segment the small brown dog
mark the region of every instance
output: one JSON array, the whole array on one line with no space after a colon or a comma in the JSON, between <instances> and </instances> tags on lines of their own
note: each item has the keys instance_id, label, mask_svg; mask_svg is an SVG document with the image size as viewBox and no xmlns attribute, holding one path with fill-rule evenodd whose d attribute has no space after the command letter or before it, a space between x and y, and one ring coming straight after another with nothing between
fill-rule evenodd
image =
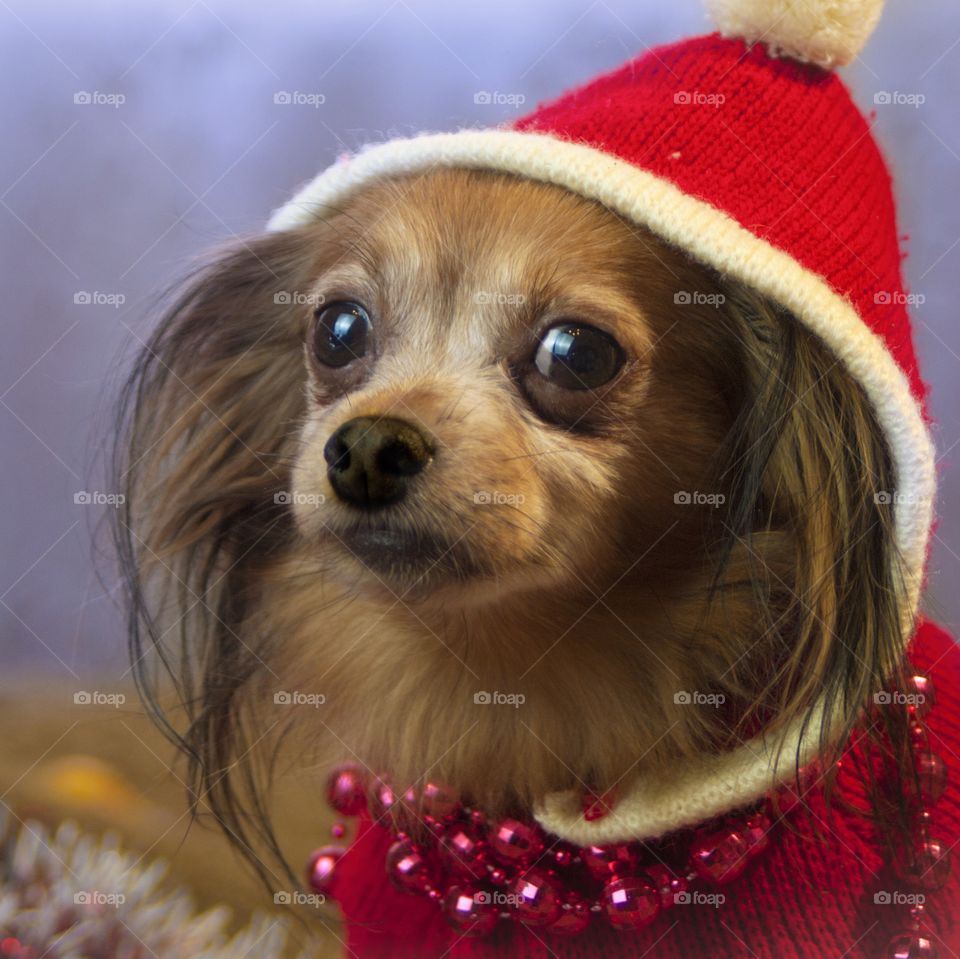
<instances>
[{"instance_id":1,"label":"small brown dog","mask_svg":"<svg viewBox=\"0 0 960 959\"><path fill-rule=\"evenodd\" d=\"M505 126L388 140L336 160L272 215L267 233L238 244L197 273L142 352L120 406L117 531L130 594L132 647L144 696L188 755L194 793L263 873L281 853L270 824L271 773L283 755L309 770L348 760L327 779L327 800L342 817L358 817L349 850L321 847L308 859L307 884L338 901L356 959L756 956L932 956L960 944L948 848L960 842L960 794L945 758L960 753L960 657L950 636L918 614L935 494L935 461L912 336L890 177L865 119L832 69L857 57L880 15L881 0L710 0L720 32L651 50ZM918 888L946 903L933 922Z\"/></svg>"},{"instance_id":2,"label":"small brown dog","mask_svg":"<svg viewBox=\"0 0 960 959\"><path fill-rule=\"evenodd\" d=\"M267 730L295 715L306 739L409 783L439 777L489 810L529 809L557 790L627 791L635 779L735 745L761 728L774 732L802 718L826 732L814 705L822 692L849 730L869 693L887 682L903 643L887 516L873 492L893 487L888 454L863 393L818 341L783 312L601 207L561 189L498 173L446 170L380 181L313 224L239 245L198 275L144 350L127 394L125 557L132 575L138 663L144 636L163 653L187 710L185 738L197 783L238 837L247 825L235 765ZM265 714L279 689L322 694L323 710ZM490 690L519 708L476 708ZM863 636L856 650L836 637Z\"/></svg>"}]
</instances>

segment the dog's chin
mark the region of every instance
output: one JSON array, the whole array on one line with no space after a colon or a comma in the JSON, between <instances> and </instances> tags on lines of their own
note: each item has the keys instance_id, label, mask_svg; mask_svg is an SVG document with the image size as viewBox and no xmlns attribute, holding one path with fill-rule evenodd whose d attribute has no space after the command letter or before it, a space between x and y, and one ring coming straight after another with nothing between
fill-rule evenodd
<instances>
[{"instance_id":1,"label":"dog's chin","mask_svg":"<svg viewBox=\"0 0 960 959\"><path fill-rule=\"evenodd\" d=\"M356 585L358 579L368 581L370 585L406 595L425 596L449 586L474 583L487 577L490 571L471 554L464 542L453 541L439 533L411 529L386 523L365 523L335 531L331 537L339 553L344 554L351 568L343 572Z\"/></svg>"}]
</instances>

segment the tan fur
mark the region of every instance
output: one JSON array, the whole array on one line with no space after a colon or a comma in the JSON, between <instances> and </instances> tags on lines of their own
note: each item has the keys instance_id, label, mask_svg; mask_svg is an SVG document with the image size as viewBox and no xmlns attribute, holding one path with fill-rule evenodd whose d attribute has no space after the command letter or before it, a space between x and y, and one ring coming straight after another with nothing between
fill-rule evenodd
<instances>
[{"instance_id":1,"label":"tan fur","mask_svg":"<svg viewBox=\"0 0 960 959\"><path fill-rule=\"evenodd\" d=\"M347 758L405 784L440 778L491 809L527 807L553 789L619 789L703 749L729 748L763 724L773 731L806 712L829 681L852 723L875 685L893 670L896 586L885 587L893 612L872 612L865 578L887 575L857 567L864 548L886 564L889 518L872 502L872 491L893 488L885 450L865 399L830 356L789 318L599 206L558 189L501 175L449 170L380 183L307 228L253 241L254 257L237 249L200 281L151 348L165 364L140 378L128 472L137 582L155 584L161 649L180 635L180 682L201 781L209 784L255 740L274 729L295 731L298 763ZM335 428L358 415L408 418L436 440L437 452L408 498L382 515L358 516L331 489L321 450ZM602 327L617 338L629 359L609 387L566 396L521 373L543 328L567 317ZM330 374L311 362L304 346L313 307L273 303L277 291L291 289L322 300L357 299L373 314L377 360ZM384 523L444 538L450 552L433 567L365 567L344 544L356 525ZM279 689L324 695L324 706L283 711L272 704ZM847 637L842 603L863 601L866 636ZM694 491L726 497L720 506L678 504L675 494ZM679 691L722 694L724 706L676 703ZM524 698L520 706L476 703L481 691ZM781 410L769 425L750 423L751 404ZM783 349L792 350L789 384L777 372ZM277 492L292 493L293 509L274 505ZM478 493L508 497L504 503L477 503ZM849 671L851 641L864 671ZM677 293L699 293L696 303L677 305Z\"/></svg>"}]
</instances>

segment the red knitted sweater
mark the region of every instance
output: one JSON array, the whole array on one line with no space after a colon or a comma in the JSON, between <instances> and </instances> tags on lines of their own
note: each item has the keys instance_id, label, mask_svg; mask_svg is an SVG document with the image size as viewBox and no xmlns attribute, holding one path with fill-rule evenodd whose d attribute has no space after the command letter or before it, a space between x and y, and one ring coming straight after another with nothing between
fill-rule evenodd
<instances>
[{"instance_id":1,"label":"red knitted sweater","mask_svg":"<svg viewBox=\"0 0 960 959\"><path fill-rule=\"evenodd\" d=\"M655 956L659 959L689 959L694 956L753 959L840 959L879 959L888 955L887 942L910 925L906 906L875 901L878 893L905 894L913 891L885 868L873 830L866 822L825 809L820 796L811 800L813 816L791 815L791 828L776 829L769 847L740 879L722 888L726 899L721 905L679 905L666 910L642 932L622 933L598 925L577 938L558 938L542 930L503 922L488 940L461 938L446 923L435 902L393 889L383 866L391 838L388 831L362 816L355 840L337 868L333 892L348 924L348 956L364 959L487 959L498 956L525 959ZM911 645L913 664L933 680L937 703L927 718L931 748L945 760L950 772L946 792L934 806L935 835L950 849L960 845L960 647L936 625L923 621ZM925 895L941 959L960 956L960 869L956 867L944 888Z\"/></svg>"}]
</instances>

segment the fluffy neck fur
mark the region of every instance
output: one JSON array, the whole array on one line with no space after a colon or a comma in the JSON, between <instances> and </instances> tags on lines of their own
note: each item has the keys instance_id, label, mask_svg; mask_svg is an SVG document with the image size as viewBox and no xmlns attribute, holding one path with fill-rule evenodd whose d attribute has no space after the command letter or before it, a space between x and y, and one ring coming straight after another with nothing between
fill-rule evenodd
<instances>
[{"instance_id":1,"label":"fluffy neck fur","mask_svg":"<svg viewBox=\"0 0 960 959\"><path fill-rule=\"evenodd\" d=\"M317 761L322 767L330 758L351 759L377 773L388 773L398 784L411 785L433 778L449 784L489 809L528 808L550 791L573 788L598 792L628 787L634 775L653 775L679 758L732 740L732 730L703 713L723 706L694 707L676 693L720 694L731 703L739 664L759 639L755 611L744 595L706 611L709 576L690 576L671 587L638 583L646 568L605 590L510 593L500 600L459 608L401 604L330 584L307 601L296 583L323 579L314 561L305 558L276 571L277 579L264 584L271 601L264 615L263 630L290 640L276 654L280 688L323 694L324 707L297 721L296 728L309 742L326 741ZM706 687L706 676L720 680Z\"/></svg>"}]
</instances>

